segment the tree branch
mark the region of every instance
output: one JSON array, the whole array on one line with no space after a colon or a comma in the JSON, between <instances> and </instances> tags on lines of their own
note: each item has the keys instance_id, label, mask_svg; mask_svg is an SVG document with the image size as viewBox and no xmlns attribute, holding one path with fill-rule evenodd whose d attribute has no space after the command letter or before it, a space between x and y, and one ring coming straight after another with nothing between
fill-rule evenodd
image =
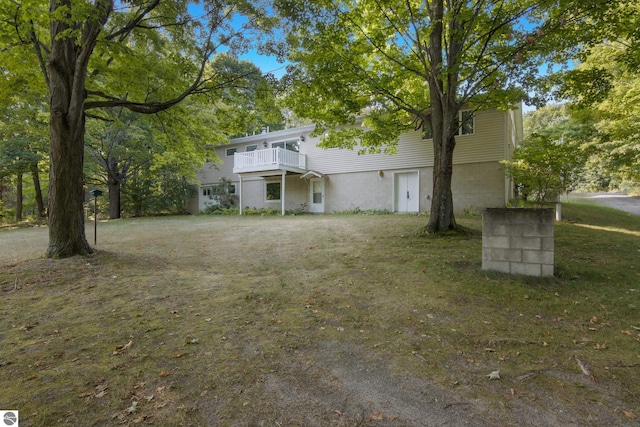
<instances>
[{"instance_id":1,"label":"tree branch","mask_svg":"<svg viewBox=\"0 0 640 427\"><path fill-rule=\"evenodd\" d=\"M36 54L41 70L44 79L48 89L50 90L50 84L49 77L46 65L46 62L44 58L43 49L48 56L48 50L42 48L45 46L40 42L36 34L34 22L30 19L30 29L29 34L31 42Z\"/></svg>"},{"instance_id":2,"label":"tree branch","mask_svg":"<svg viewBox=\"0 0 640 427\"><path fill-rule=\"evenodd\" d=\"M158 6L161 0L153 0L148 6L143 9L127 23L121 28L117 31L106 36L105 37L106 40L111 40L117 37L121 36L121 40L127 37L138 25L146 16L148 14Z\"/></svg>"},{"instance_id":3,"label":"tree branch","mask_svg":"<svg viewBox=\"0 0 640 427\"><path fill-rule=\"evenodd\" d=\"M104 108L123 107L135 112L143 114L151 114L163 111L179 103L191 94L202 93L215 89L216 88L204 88L205 84L208 80L203 80L204 71L209 57L213 52L211 45L211 38L213 37L214 29L212 26L203 47L200 68L193 84L182 93L175 98L162 102L135 102L117 98L100 92L92 92L92 94L106 99L103 101L89 101L85 102L84 107L85 111L96 108Z\"/></svg>"}]
</instances>

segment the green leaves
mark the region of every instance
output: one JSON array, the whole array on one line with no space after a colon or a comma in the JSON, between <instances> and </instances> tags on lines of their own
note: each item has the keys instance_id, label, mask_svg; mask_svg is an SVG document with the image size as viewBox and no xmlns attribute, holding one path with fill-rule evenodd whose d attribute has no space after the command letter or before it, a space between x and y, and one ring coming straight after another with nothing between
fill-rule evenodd
<instances>
[{"instance_id":1,"label":"green leaves","mask_svg":"<svg viewBox=\"0 0 640 427\"><path fill-rule=\"evenodd\" d=\"M542 64L561 51L575 47L579 31L563 35L569 27L583 21L595 10L600 10L602 1L585 6L569 0L560 5L529 1L442 4L442 20L434 20L431 7L421 2L390 1L383 4L373 0L338 4L317 0L303 4L292 1L274 3L282 15L289 19L291 52L289 58L297 64L291 75L295 78L286 100L298 115L312 118L319 124L329 127L353 122L357 115L380 109L392 114L399 111L414 119L427 120L432 107L430 93L436 91L452 105L453 113L466 104L478 109L510 107L523 98L534 85ZM404 126L410 126L412 119L395 123ZM383 142L391 146L395 143L392 138ZM443 30L433 39L441 24ZM437 39L442 51L434 44Z\"/></svg>"},{"instance_id":2,"label":"green leaves","mask_svg":"<svg viewBox=\"0 0 640 427\"><path fill-rule=\"evenodd\" d=\"M504 162L518 188L520 195L533 198L540 207L546 203L555 201L558 195L566 191L577 182L579 173L583 168L586 157L581 151L576 142L571 140L569 132L560 126L532 134L521 143L516 149L512 160Z\"/></svg>"}]
</instances>

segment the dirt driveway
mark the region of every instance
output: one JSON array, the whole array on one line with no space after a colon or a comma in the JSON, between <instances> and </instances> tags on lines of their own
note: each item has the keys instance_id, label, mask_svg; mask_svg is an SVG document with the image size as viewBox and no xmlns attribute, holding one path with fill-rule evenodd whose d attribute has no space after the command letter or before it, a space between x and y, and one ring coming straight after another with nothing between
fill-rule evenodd
<instances>
[{"instance_id":1,"label":"dirt driveway","mask_svg":"<svg viewBox=\"0 0 640 427\"><path fill-rule=\"evenodd\" d=\"M571 194L568 198L582 198L591 200L609 207L627 212L633 215L640 216L640 198L627 195L620 192L616 192L614 193L579 193Z\"/></svg>"}]
</instances>

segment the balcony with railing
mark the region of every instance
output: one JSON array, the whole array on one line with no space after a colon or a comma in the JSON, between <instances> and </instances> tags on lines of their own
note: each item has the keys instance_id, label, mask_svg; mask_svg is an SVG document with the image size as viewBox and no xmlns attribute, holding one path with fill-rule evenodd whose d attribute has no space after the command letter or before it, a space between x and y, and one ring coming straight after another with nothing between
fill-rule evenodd
<instances>
[{"instance_id":1,"label":"balcony with railing","mask_svg":"<svg viewBox=\"0 0 640 427\"><path fill-rule=\"evenodd\" d=\"M272 148L268 149L258 150L248 152L234 153L234 162L233 173L266 172L270 171L283 170L300 173L306 172L306 156L295 151L288 150L281 148Z\"/></svg>"}]
</instances>

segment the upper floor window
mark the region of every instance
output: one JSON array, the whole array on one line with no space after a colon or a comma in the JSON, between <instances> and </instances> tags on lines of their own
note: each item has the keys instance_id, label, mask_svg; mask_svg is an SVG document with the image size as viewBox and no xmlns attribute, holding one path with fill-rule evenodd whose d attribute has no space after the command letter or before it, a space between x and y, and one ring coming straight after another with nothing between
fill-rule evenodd
<instances>
[{"instance_id":1,"label":"upper floor window","mask_svg":"<svg viewBox=\"0 0 640 427\"><path fill-rule=\"evenodd\" d=\"M226 151L226 155L227 157L231 157L237 152L237 148L235 147L231 148L227 148Z\"/></svg>"},{"instance_id":2,"label":"upper floor window","mask_svg":"<svg viewBox=\"0 0 640 427\"><path fill-rule=\"evenodd\" d=\"M473 111L469 110L459 111L459 119L458 133L455 135L470 135L474 134L475 126L474 120L475 116Z\"/></svg>"},{"instance_id":3,"label":"upper floor window","mask_svg":"<svg viewBox=\"0 0 640 427\"><path fill-rule=\"evenodd\" d=\"M275 142L271 143L271 147L274 148L282 148L290 151L299 152L299 147L300 145L299 140L291 140L287 141L283 141Z\"/></svg>"},{"instance_id":4,"label":"upper floor window","mask_svg":"<svg viewBox=\"0 0 640 427\"><path fill-rule=\"evenodd\" d=\"M253 144L255 145L249 145L245 147L245 152L257 151L257 145Z\"/></svg>"},{"instance_id":5,"label":"upper floor window","mask_svg":"<svg viewBox=\"0 0 640 427\"><path fill-rule=\"evenodd\" d=\"M456 121L456 136L463 135L470 135L474 134L475 130L475 115L472 110L463 110L458 113ZM433 134L430 122L424 122L423 124L422 139L433 139Z\"/></svg>"}]
</instances>

